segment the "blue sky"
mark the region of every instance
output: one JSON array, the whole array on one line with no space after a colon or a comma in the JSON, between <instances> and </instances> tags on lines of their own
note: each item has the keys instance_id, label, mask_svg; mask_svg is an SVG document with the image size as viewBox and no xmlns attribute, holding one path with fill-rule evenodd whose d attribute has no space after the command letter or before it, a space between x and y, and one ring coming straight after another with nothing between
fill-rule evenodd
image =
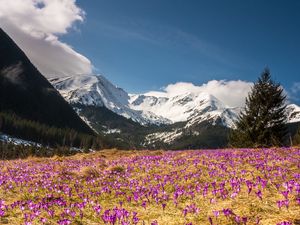
<instances>
[{"instance_id":1,"label":"blue sky","mask_svg":"<svg viewBox=\"0 0 300 225\"><path fill-rule=\"evenodd\" d=\"M160 88L168 84L180 81L191 82L199 84L215 79L255 81L257 77L265 66L269 67L275 80L281 82L287 89L291 89L293 84L300 81L300 1L233 1L163 0L155 0L107 1L99 0L95 1L79 0L76 4L86 12L84 23L78 25L78 31L64 36L63 40L70 44L90 59L95 67L95 71L105 75L116 84L131 92L142 92Z\"/></svg>"},{"instance_id":2,"label":"blue sky","mask_svg":"<svg viewBox=\"0 0 300 225\"><path fill-rule=\"evenodd\" d=\"M182 82L192 82L198 86L211 80L236 80L255 81L265 66L270 68L274 79L283 85L293 100L300 104L300 1L294 0L285 1L273 0L250 0L246 1L234 0L219 1L213 0L206 1L194 0L132 0L128 1L120 0L76 0L76 6L73 0L57 1L45 1L46 6L43 10L32 0L7 0L7 4L0 13L1 18L0 25L9 33L41 71L46 75L55 73L60 70L67 74L90 70L90 65L93 64L93 72L102 74L115 84L130 92L136 93L157 90L171 83ZM73 46L73 51L68 47ZM20 11L14 10L19 7Z\"/></svg>"}]
</instances>

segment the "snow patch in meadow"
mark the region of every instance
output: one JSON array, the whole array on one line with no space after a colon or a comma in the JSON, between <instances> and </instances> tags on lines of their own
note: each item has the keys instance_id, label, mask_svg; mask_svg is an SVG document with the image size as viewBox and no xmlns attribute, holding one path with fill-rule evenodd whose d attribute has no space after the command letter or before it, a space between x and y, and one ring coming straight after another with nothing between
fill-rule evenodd
<instances>
[{"instance_id":1,"label":"snow patch in meadow","mask_svg":"<svg viewBox=\"0 0 300 225\"><path fill-rule=\"evenodd\" d=\"M42 147L42 145L38 143L22 139L10 136L11 135L1 134L0 135L0 141L2 141L7 143L11 143L15 145L19 145L30 146Z\"/></svg>"}]
</instances>

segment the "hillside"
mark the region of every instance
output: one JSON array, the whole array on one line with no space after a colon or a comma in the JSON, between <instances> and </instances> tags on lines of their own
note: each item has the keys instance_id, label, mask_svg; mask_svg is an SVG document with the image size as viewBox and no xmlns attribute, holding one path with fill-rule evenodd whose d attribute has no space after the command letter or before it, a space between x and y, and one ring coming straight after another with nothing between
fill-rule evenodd
<instances>
[{"instance_id":1,"label":"hillside","mask_svg":"<svg viewBox=\"0 0 300 225\"><path fill-rule=\"evenodd\" d=\"M65 100L60 95L56 90L40 72L36 68L30 61L23 52L5 32L0 28L0 112L5 112L15 114L19 117L25 119L39 122L49 126L53 126L59 128L66 128L73 129L78 132L89 134L93 134L93 132L78 116Z\"/></svg>"}]
</instances>

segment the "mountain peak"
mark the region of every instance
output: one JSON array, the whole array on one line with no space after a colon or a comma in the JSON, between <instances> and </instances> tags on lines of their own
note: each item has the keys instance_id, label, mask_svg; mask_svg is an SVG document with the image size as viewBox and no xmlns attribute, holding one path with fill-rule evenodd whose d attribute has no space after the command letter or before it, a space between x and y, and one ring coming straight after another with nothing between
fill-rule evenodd
<instances>
[{"instance_id":1,"label":"mountain peak","mask_svg":"<svg viewBox=\"0 0 300 225\"><path fill-rule=\"evenodd\" d=\"M286 111L287 109L288 118L289 122L299 122L300 120L300 107L295 104L291 104L287 106Z\"/></svg>"},{"instance_id":2,"label":"mountain peak","mask_svg":"<svg viewBox=\"0 0 300 225\"><path fill-rule=\"evenodd\" d=\"M119 115L129 118L136 122L138 122L143 125L152 124L150 123L157 124L168 123L168 120L160 117L150 112L146 112L135 110L130 108L130 95L121 88L114 85L103 76L101 75L83 75L81 76L77 76L65 78L57 79L52 79L51 82L66 100L72 104L80 104L90 106L105 107Z\"/></svg>"}]
</instances>

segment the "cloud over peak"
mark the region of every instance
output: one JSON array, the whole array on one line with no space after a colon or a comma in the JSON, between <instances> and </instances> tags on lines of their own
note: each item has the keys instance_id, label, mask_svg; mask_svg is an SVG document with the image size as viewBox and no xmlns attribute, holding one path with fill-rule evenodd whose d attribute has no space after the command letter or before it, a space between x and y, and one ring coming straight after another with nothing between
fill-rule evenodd
<instances>
[{"instance_id":1,"label":"cloud over peak","mask_svg":"<svg viewBox=\"0 0 300 225\"><path fill-rule=\"evenodd\" d=\"M214 96L220 100L229 107L239 107L244 106L245 100L253 84L254 83L238 80L227 81L225 80L212 80L200 85L195 85L192 83L182 82L178 82L174 84L169 84L168 86L164 87L162 91L149 92L144 95L151 95L159 97L171 97L187 93L206 93L210 94Z\"/></svg>"},{"instance_id":2,"label":"cloud over peak","mask_svg":"<svg viewBox=\"0 0 300 225\"><path fill-rule=\"evenodd\" d=\"M74 27L76 22L83 22L85 13L77 6L75 0L0 0L0 25L13 39L21 48L40 71L47 77L54 77L79 74L87 74L92 72L92 65L89 59L77 52L71 46L59 40L59 35L67 34L70 28Z\"/></svg>"}]
</instances>

